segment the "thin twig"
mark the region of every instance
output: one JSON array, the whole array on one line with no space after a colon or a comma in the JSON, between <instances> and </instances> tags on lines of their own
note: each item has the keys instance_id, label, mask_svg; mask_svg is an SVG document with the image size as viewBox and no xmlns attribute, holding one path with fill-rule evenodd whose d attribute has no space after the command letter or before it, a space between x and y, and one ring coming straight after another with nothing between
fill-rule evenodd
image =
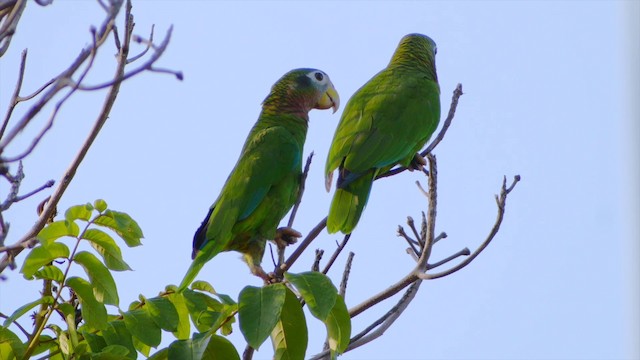
<instances>
[{"instance_id":1,"label":"thin twig","mask_svg":"<svg viewBox=\"0 0 640 360\"><path fill-rule=\"evenodd\" d=\"M27 53L28 53L27 49L24 49L21 54L21 60L19 69L17 82L13 93L9 101L9 106L1 127L0 130L0 139L1 139L5 131L16 105L17 105L18 101L19 94L22 87L26 65Z\"/></svg>"},{"instance_id":2,"label":"thin twig","mask_svg":"<svg viewBox=\"0 0 640 360\"><path fill-rule=\"evenodd\" d=\"M352 265L353 259L355 255L353 252L349 252L343 273L342 279L340 284L339 293L345 299L346 289Z\"/></svg>"},{"instance_id":3,"label":"thin twig","mask_svg":"<svg viewBox=\"0 0 640 360\"><path fill-rule=\"evenodd\" d=\"M322 272L323 274L327 274L330 269L337 258L346 245L349 240L352 234L348 234L344 236L342 241L338 246L332 255Z\"/></svg>"},{"instance_id":4,"label":"thin twig","mask_svg":"<svg viewBox=\"0 0 640 360\"><path fill-rule=\"evenodd\" d=\"M436 279L455 273L469 264L488 246L498 232L504 216L507 196L521 179L520 175L516 175L508 189L506 186L506 177L503 177L503 181L500 193L500 195L496 195L496 200L498 211L496 220L490 232L483 243L468 257L462 262L454 267L439 273L431 274L422 273L416 274L422 279Z\"/></svg>"}]
</instances>

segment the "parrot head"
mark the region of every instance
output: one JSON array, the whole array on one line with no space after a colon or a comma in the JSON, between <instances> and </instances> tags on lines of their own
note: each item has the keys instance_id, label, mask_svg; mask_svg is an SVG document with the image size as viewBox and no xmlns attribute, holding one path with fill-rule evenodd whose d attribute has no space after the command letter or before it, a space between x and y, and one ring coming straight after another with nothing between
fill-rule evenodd
<instances>
[{"instance_id":1,"label":"parrot head","mask_svg":"<svg viewBox=\"0 0 640 360\"><path fill-rule=\"evenodd\" d=\"M289 108L294 111L298 111L306 113L312 109L326 109L333 108L334 114L339 107L340 101L339 96L334 86L326 73L320 70L307 68L291 70L281 77L273 86L270 93L263 103L263 107L276 106L282 110L283 106Z\"/></svg>"},{"instance_id":2,"label":"parrot head","mask_svg":"<svg viewBox=\"0 0 640 360\"><path fill-rule=\"evenodd\" d=\"M390 67L401 66L419 67L429 72L437 82L437 76L435 70L435 56L437 52L437 47L435 42L428 36L416 33L404 35L395 51L389 64Z\"/></svg>"}]
</instances>

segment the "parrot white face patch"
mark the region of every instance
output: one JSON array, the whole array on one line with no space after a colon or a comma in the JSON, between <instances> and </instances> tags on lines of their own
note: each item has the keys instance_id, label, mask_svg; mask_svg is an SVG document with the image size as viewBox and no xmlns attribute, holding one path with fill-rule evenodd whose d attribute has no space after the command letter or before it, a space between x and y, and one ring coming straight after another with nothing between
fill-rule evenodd
<instances>
[{"instance_id":1,"label":"parrot white face patch","mask_svg":"<svg viewBox=\"0 0 640 360\"><path fill-rule=\"evenodd\" d=\"M323 72L319 70L315 70L306 74L307 78L308 76L312 81L321 85L325 85L330 82L328 75L327 75Z\"/></svg>"}]
</instances>

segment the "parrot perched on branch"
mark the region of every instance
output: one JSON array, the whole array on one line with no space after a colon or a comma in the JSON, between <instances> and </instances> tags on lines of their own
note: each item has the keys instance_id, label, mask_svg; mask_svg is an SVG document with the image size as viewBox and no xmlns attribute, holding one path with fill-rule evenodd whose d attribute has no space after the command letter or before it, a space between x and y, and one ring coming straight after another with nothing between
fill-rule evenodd
<instances>
[{"instance_id":1,"label":"parrot perched on branch","mask_svg":"<svg viewBox=\"0 0 640 360\"><path fill-rule=\"evenodd\" d=\"M260 265L264 253L266 240L273 240L278 243L293 243L302 234L290 228L277 228L281 220L295 203L301 178L303 148L308 127L308 112L313 109L333 109L334 114L339 106L339 96L327 74L318 69L294 69L285 74L273 85L269 94L262 103L262 110L257 121L251 130L242 149L239 159L203 222L194 235L192 256L193 261L180 286L180 292L189 286L205 263L221 252L234 250L242 253L252 273L266 281L271 279Z\"/></svg>"},{"instance_id":2,"label":"parrot perched on branch","mask_svg":"<svg viewBox=\"0 0 640 360\"><path fill-rule=\"evenodd\" d=\"M419 170L426 162L417 152L425 145L437 127L440 116L440 94L435 65L436 44L431 38L420 34L409 34L402 38L387 67L381 71L355 92L345 106L328 154L325 173L326 189L330 191L334 169L338 169L337 189L332 200L327 222L328 233L340 231L347 235L355 229L366 203L375 177L397 165Z\"/></svg>"}]
</instances>

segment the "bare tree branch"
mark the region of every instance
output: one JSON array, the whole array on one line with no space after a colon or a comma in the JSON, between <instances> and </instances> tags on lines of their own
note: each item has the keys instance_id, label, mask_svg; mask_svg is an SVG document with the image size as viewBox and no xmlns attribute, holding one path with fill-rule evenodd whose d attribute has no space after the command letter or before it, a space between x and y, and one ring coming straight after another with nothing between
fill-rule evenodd
<instances>
[{"instance_id":1,"label":"bare tree branch","mask_svg":"<svg viewBox=\"0 0 640 360\"><path fill-rule=\"evenodd\" d=\"M113 80L109 82L110 88L103 105L94 125L82 146L58 184L35 224L21 239L9 248L0 262L0 273L8 266L15 267L13 259L25 248L33 245L37 234L44 226L55 210L59 201L74 177L76 171L108 118L117 97L122 82L141 71L140 68L125 75L125 69L127 62L134 24L131 12L131 1L127 0L126 4L125 25L125 32L122 45L117 56L117 67ZM122 3L121 1L112 1L106 18L99 30L94 32L94 43L89 47L84 49L68 69L62 72L53 83L53 87L46 92L12 129L0 144L0 153L27 125L52 98L59 91L67 86L71 86L71 90L67 95L58 105L68 98L75 90L79 89L83 78L91 66L91 62L80 77L77 83L73 82L72 76L86 60L91 61L98 47L102 45L111 32L115 29L113 23ZM142 68L148 68L163 54L167 47L171 36L170 28L164 40ZM56 109L50 120L55 116Z\"/></svg>"}]
</instances>

